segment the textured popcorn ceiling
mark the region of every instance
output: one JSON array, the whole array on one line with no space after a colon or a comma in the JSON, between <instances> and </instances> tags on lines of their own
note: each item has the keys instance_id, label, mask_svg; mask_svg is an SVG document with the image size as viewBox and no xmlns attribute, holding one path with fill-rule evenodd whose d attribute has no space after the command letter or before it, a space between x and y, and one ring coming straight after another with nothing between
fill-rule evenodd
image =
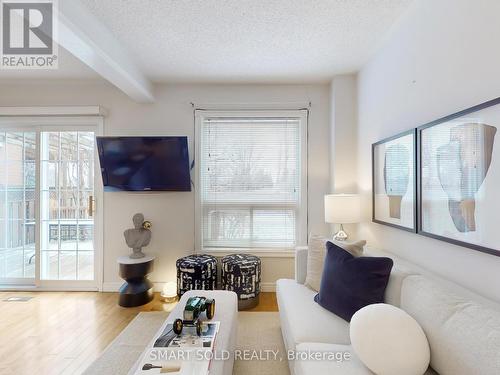
<instances>
[{"instance_id":1,"label":"textured popcorn ceiling","mask_svg":"<svg viewBox=\"0 0 500 375\"><path fill-rule=\"evenodd\" d=\"M368 60L396 20L413 0L197 0L80 0L98 19L100 19L130 52L143 72L153 81L202 82L318 82L327 81L336 74L356 71Z\"/></svg>"}]
</instances>

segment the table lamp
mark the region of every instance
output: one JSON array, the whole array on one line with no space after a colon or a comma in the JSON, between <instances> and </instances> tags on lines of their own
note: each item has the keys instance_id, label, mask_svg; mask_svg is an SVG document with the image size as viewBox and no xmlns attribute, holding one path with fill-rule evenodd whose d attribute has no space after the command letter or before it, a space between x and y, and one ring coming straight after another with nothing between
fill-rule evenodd
<instances>
[{"instance_id":1,"label":"table lamp","mask_svg":"<svg viewBox=\"0 0 500 375\"><path fill-rule=\"evenodd\" d=\"M166 283L165 284L161 293L161 297L165 302L170 303L176 301L177 297L177 286L176 282L171 281Z\"/></svg>"},{"instance_id":2,"label":"table lamp","mask_svg":"<svg viewBox=\"0 0 500 375\"><path fill-rule=\"evenodd\" d=\"M325 195L324 199L325 211L325 223L340 224L340 230L334 235L333 239L339 241L344 241L348 239L348 234L344 231L343 224L359 223L360 219L360 199L358 194L331 194L329 195Z\"/></svg>"}]
</instances>

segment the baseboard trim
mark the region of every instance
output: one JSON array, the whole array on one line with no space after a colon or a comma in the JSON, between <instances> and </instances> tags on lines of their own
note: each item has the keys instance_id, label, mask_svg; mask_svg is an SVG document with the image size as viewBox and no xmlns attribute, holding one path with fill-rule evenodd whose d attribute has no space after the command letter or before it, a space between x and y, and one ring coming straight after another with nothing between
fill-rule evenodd
<instances>
[{"instance_id":1,"label":"baseboard trim","mask_svg":"<svg viewBox=\"0 0 500 375\"><path fill-rule=\"evenodd\" d=\"M123 282L107 282L103 283L102 291L105 292L118 292L118 291L122 284L123 286ZM261 282L261 291L264 292L275 292L276 288L276 283L274 282ZM154 291L157 292L161 292L163 288L164 282L154 282Z\"/></svg>"},{"instance_id":2,"label":"baseboard trim","mask_svg":"<svg viewBox=\"0 0 500 375\"><path fill-rule=\"evenodd\" d=\"M274 282L261 282L261 291L264 292L275 292L276 290L276 283Z\"/></svg>"},{"instance_id":3,"label":"baseboard trim","mask_svg":"<svg viewBox=\"0 0 500 375\"><path fill-rule=\"evenodd\" d=\"M121 282L104 282L103 285L102 291L105 292L118 292L120 288L124 283L123 281ZM154 287L153 288L154 292L161 292L163 289L164 284L165 286L165 282L153 282Z\"/></svg>"},{"instance_id":4,"label":"baseboard trim","mask_svg":"<svg viewBox=\"0 0 500 375\"><path fill-rule=\"evenodd\" d=\"M102 286L102 291L105 292L118 292L118 291L122 284L123 286L123 282L104 282Z\"/></svg>"}]
</instances>

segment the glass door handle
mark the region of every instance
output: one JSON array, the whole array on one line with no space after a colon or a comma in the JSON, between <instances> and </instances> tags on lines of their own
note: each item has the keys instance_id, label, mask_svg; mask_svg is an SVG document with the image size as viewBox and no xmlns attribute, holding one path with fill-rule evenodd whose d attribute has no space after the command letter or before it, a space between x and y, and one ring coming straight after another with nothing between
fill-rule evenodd
<instances>
[{"instance_id":1,"label":"glass door handle","mask_svg":"<svg viewBox=\"0 0 500 375\"><path fill-rule=\"evenodd\" d=\"M94 215L95 209L95 200L93 196L91 195L90 194L88 201L88 209L89 217L92 217Z\"/></svg>"}]
</instances>

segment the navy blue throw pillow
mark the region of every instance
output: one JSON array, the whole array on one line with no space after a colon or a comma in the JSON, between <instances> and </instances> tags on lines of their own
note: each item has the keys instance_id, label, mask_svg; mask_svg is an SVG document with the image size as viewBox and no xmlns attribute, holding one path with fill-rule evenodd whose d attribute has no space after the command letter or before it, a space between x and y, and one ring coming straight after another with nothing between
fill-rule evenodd
<instances>
[{"instance_id":1,"label":"navy blue throw pillow","mask_svg":"<svg viewBox=\"0 0 500 375\"><path fill-rule=\"evenodd\" d=\"M356 311L368 305L376 303L383 303L385 291L393 264L392 259L384 257L356 257L331 242L326 242L327 252L319 292L314 299L318 304L349 322Z\"/></svg>"}]
</instances>

